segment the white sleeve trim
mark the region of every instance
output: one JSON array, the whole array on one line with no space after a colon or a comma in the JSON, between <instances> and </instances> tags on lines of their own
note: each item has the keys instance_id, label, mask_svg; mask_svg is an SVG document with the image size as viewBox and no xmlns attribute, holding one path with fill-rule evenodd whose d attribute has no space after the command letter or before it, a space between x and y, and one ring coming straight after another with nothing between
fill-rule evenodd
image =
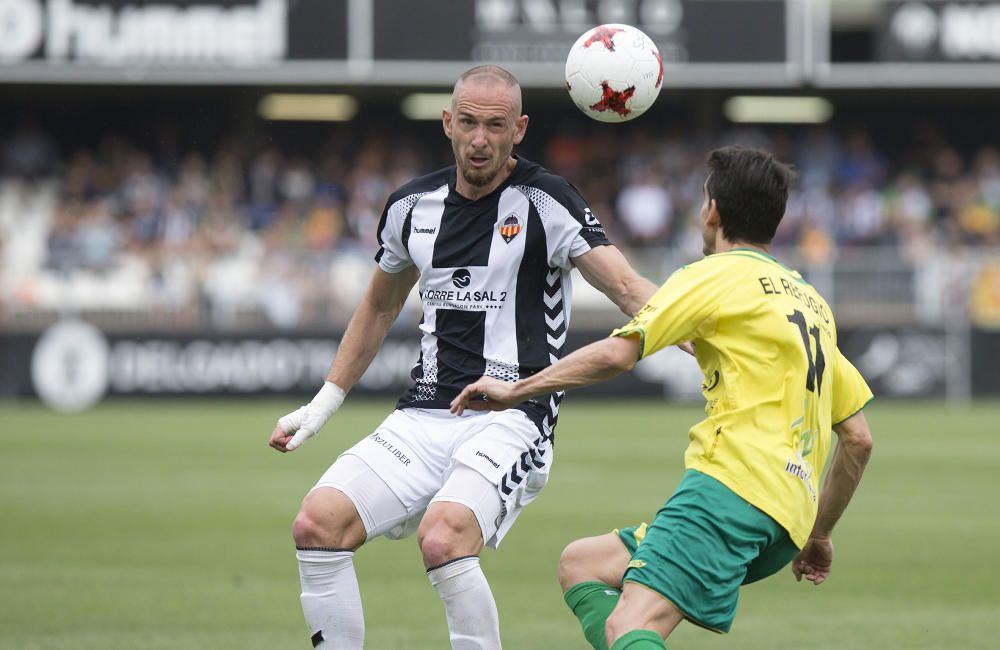
<instances>
[{"instance_id":1,"label":"white sleeve trim","mask_svg":"<svg viewBox=\"0 0 1000 650\"><path fill-rule=\"evenodd\" d=\"M527 186L519 186L534 206L542 222L546 234L547 262L550 266L565 269L571 267L570 258L578 256L590 250L591 246L581 235L582 227L565 206L549 194L535 187Z\"/></svg>"},{"instance_id":2,"label":"white sleeve trim","mask_svg":"<svg viewBox=\"0 0 1000 650\"><path fill-rule=\"evenodd\" d=\"M414 264L402 242L402 227L407 215L425 193L419 193L406 196L389 206L385 225L379 234L382 240L381 249L382 253L377 265L388 273L399 273Z\"/></svg>"}]
</instances>

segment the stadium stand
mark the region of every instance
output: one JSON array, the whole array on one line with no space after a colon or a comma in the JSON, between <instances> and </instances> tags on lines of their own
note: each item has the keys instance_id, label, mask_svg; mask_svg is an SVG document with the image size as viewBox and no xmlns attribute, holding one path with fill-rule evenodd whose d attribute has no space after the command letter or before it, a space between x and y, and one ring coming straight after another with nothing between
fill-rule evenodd
<instances>
[{"instance_id":1,"label":"stadium stand","mask_svg":"<svg viewBox=\"0 0 1000 650\"><path fill-rule=\"evenodd\" d=\"M92 146L65 151L43 130L26 120L1 138L0 226L3 238L0 302L5 320L69 310L116 313L116 322L167 318L174 324L230 326L266 323L281 328L328 323L330 313L347 313L365 282L375 244L374 231L386 196L398 183L441 164L444 144L439 136L390 144L374 129L355 137L350 148L336 136L307 154L268 138L224 137L205 149L164 148L109 131ZM872 133L862 128L812 127L792 130L752 128L691 133L659 132L650 122L623 139L601 132L558 131L536 142L532 155L582 188L616 242L637 257L665 246L684 259L700 255L700 237L692 224L700 206L704 150L731 141L768 148L795 165L801 176L776 242L787 254L820 265L847 251L873 246L914 262L947 247L1000 244L1000 149L991 144L961 148L947 139L941 126L925 122L906 145L888 149L875 144Z\"/></svg>"}]
</instances>

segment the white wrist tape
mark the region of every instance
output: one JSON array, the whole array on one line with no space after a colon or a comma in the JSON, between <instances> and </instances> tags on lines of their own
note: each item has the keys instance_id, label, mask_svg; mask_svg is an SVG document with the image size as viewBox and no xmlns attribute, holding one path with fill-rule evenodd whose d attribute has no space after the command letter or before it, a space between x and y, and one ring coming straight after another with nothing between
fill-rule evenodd
<instances>
[{"instance_id":1,"label":"white wrist tape","mask_svg":"<svg viewBox=\"0 0 1000 650\"><path fill-rule=\"evenodd\" d=\"M340 407L344 400L346 395L345 391L331 381L325 381L323 386L313 399L308 406L322 409L326 414L327 418L335 412Z\"/></svg>"},{"instance_id":2,"label":"white wrist tape","mask_svg":"<svg viewBox=\"0 0 1000 650\"><path fill-rule=\"evenodd\" d=\"M329 418L342 404L346 395L345 391L332 382L326 381L323 386L310 403L279 419L278 425L287 433L294 433L293 437L286 445L286 449L293 450L318 432Z\"/></svg>"}]
</instances>

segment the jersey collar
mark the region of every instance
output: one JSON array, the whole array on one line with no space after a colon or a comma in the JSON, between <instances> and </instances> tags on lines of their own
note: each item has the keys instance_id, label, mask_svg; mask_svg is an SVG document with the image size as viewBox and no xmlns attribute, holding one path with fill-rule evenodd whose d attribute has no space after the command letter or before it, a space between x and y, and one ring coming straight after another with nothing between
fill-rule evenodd
<instances>
[{"instance_id":1,"label":"jersey collar","mask_svg":"<svg viewBox=\"0 0 1000 650\"><path fill-rule=\"evenodd\" d=\"M449 179L449 190L450 198L458 203L472 205L482 202L487 201L492 197L497 196L514 183L519 181L525 170L531 163L515 154L511 155L516 161L515 167L498 187L488 194L476 199L470 199L459 194L456 189L458 169L457 164L452 166Z\"/></svg>"},{"instance_id":2,"label":"jersey collar","mask_svg":"<svg viewBox=\"0 0 1000 650\"><path fill-rule=\"evenodd\" d=\"M734 252L738 251L743 252L756 254L766 258L776 263L781 264L778 260L771 255L757 249L750 248L744 247L734 248L726 252Z\"/></svg>"},{"instance_id":3,"label":"jersey collar","mask_svg":"<svg viewBox=\"0 0 1000 650\"><path fill-rule=\"evenodd\" d=\"M785 265L771 255L760 250L743 247L731 249L722 254L732 253L740 255L750 254L764 259L777 265L791 274L799 282L805 284L809 284L802 276L800 272Z\"/></svg>"}]
</instances>

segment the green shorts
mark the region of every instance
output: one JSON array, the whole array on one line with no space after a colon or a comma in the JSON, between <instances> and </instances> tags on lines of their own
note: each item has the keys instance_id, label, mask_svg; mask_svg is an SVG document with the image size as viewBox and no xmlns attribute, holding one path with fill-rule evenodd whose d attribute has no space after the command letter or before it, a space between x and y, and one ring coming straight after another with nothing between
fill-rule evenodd
<instances>
[{"instance_id":1,"label":"green shorts","mask_svg":"<svg viewBox=\"0 0 1000 650\"><path fill-rule=\"evenodd\" d=\"M675 492L658 512L651 524L616 531L632 557L624 576L624 582L638 583L661 594L678 608L685 617L696 624L721 633L730 631L738 601L739 587L772 575L791 561L799 551L782 526L715 479L698 471L688 470Z\"/></svg>"}]
</instances>

